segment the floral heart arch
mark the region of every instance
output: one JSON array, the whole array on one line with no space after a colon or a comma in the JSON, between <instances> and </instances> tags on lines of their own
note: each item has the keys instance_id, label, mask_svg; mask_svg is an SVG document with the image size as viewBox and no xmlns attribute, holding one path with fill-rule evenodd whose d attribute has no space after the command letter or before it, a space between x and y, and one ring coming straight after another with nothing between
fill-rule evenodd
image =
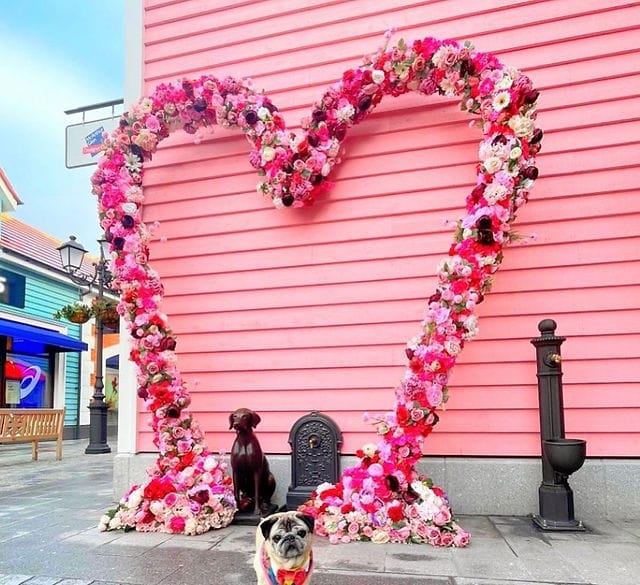
<instances>
[{"instance_id":1,"label":"floral heart arch","mask_svg":"<svg viewBox=\"0 0 640 585\"><path fill-rule=\"evenodd\" d=\"M430 298L418 334L407 343L408 369L395 391L394 411L373 418L379 434L378 443L363 446L358 465L344 471L337 485L321 484L303 509L316 517L317 533L329 536L332 542L368 539L377 542L426 542L442 546L465 546L469 536L453 519L445 494L416 472L415 465L422 455L421 443L438 421L436 411L446 399L448 377L464 344L478 333L474 307L481 302L501 261L518 208L525 202L538 173L534 158L540 147L542 132L535 124L537 93L527 76L502 64L493 54L476 52L470 44L426 38L389 47L390 32L385 35L387 44L357 68L349 70L316 101L299 134L289 132L276 105L246 82L229 77L222 79L209 75L172 84L162 84L121 116L119 127L105 140L104 153L92 178L93 192L98 198L101 225L111 245L114 285L121 295L119 310L132 337L131 360L136 364L138 392L150 412L159 456L147 486L133 486L101 521L102 529L120 528L193 534L228 525L236 510L231 482L222 459L208 451L196 421L188 409L190 397L176 365L176 340L160 307L164 291L159 276L148 263L149 231L142 220L144 162L150 160L160 141L179 128L193 135L199 128L216 124L241 130L252 146L248 159L262 177L257 190L272 199L276 207L308 207L326 184L349 128L365 119L386 95L397 96L410 92L459 98L462 109L475 116L482 133L476 183L466 196L466 214L458 223L449 253L438 265L436 290Z\"/></svg>"}]
</instances>

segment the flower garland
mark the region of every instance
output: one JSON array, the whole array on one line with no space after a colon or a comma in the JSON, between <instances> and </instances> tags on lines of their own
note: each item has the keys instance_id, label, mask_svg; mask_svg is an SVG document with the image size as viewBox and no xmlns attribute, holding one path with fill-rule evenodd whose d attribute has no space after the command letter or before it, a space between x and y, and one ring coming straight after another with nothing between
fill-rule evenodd
<instances>
[{"instance_id":1,"label":"flower garland","mask_svg":"<svg viewBox=\"0 0 640 585\"><path fill-rule=\"evenodd\" d=\"M543 133L535 124L538 93L524 74L501 64L494 55L475 51L471 45L428 38L387 48L391 33L385 35L388 43L356 69L350 69L315 103L299 134L289 132L280 113L267 96L255 91L250 82L208 75L174 84L163 84L121 116L119 127L105 140L104 153L92 178L93 192L98 198L101 224L113 251L114 287L122 294L119 308L133 339L131 358L137 367L138 393L152 414L152 426L159 455L150 483L145 488L135 486L126 494L117 509L104 518L103 527L194 533L228 524L236 508L224 462L207 451L201 433L188 409L190 398L176 365L176 339L160 309L163 292L159 276L148 264L150 232L141 219L143 166L156 150L158 143L177 128L193 134L212 124L241 130L252 146L249 159L262 178L257 188L278 207L307 207L328 184L327 178L337 162L348 129L366 118L385 95L398 96L410 91L459 98L462 109L474 115L482 132L476 183L466 198L466 214L457 224L454 242L437 269L438 282L417 335L407 343L408 368L395 393L395 407L391 413L369 417L380 433L380 443L359 450L360 464L344 471L338 485L321 484L303 509L317 517L318 533L328 535L333 543L355 540L428 542L440 546L465 546L469 535L454 522L445 494L414 470L422 454L422 442L438 421L436 410L446 402L448 377L465 342L478 334L475 308L483 299L502 260L502 248L511 238L511 225L538 175L535 160Z\"/></svg>"}]
</instances>

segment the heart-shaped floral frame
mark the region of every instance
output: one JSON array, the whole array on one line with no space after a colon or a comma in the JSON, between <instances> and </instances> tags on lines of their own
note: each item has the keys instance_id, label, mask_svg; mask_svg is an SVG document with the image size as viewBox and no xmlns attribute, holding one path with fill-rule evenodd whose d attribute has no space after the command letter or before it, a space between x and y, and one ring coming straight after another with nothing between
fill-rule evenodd
<instances>
[{"instance_id":1,"label":"heart-shaped floral frame","mask_svg":"<svg viewBox=\"0 0 640 585\"><path fill-rule=\"evenodd\" d=\"M281 115L268 97L255 91L249 82L206 75L197 79L159 85L152 95L141 100L121 116L119 127L105 140L104 153L92 178L93 192L98 198L101 225L111 243L113 283L121 296L119 308L132 338L131 360L136 364L138 392L152 416L152 426L159 455L148 485L131 487L118 506L102 518L102 529L120 528L193 534L228 525L237 509L225 463L206 448L201 431L188 408L191 399L176 364L176 340L160 307L164 292L158 275L148 263L150 234L142 219L144 161L150 160L160 141L179 128L194 135L201 127L216 125L241 129L251 144L250 161L262 178L257 190L272 199L276 207L299 207L311 205L335 166L349 128L365 119L383 98L413 92L459 98L462 109L474 115L482 132L476 183L466 197L466 215L457 224L453 245L436 270L438 281L417 335L407 343L408 368L395 393L395 406L391 413L370 417L381 438L357 452L359 464L344 471L337 485L322 484L302 509L316 517L316 530L335 542L355 540L428 542L439 546L465 546L469 535L453 521L445 494L414 470L422 454L421 444L438 420L436 410L446 401L448 377L465 342L477 335L476 305L482 301L502 260L502 248L509 240L517 210L526 200L538 173L535 162L543 132L535 125L537 93L527 76L504 65L492 54L476 52L471 45L428 38L388 48L388 43L356 69L350 69L315 103L299 134L289 132Z\"/></svg>"}]
</instances>

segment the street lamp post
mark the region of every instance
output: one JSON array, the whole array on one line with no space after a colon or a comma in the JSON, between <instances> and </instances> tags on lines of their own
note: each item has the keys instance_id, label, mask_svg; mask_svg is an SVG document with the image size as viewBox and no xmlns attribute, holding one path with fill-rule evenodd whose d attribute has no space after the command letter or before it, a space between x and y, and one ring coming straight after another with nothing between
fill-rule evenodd
<instances>
[{"instance_id":1,"label":"street lamp post","mask_svg":"<svg viewBox=\"0 0 640 585\"><path fill-rule=\"evenodd\" d=\"M88 407L90 411L89 432L90 441L85 450L86 454L110 453L111 449L107 442L107 414L108 406L104 399L103 362L103 344L104 326L100 314L95 314L96 334L96 358L94 392ZM75 236L70 236L69 241L58 247L61 257L63 267L73 282L90 288L97 283L98 301L103 299L105 286L111 281L111 275L107 267L107 259L109 252L109 243L105 240L98 240L100 247L100 260L94 264L94 275L89 275L81 271L82 263L87 250L76 240Z\"/></svg>"}]
</instances>

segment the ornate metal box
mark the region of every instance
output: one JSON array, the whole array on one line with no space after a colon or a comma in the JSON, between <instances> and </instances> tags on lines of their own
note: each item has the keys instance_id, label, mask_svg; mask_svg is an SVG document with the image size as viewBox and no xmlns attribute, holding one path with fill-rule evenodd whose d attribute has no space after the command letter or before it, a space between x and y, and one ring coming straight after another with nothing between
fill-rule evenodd
<instances>
[{"instance_id":1,"label":"ornate metal box","mask_svg":"<svg viewBox=\"0 0 640 585\"><path fill-rule=\"evenodd\" d=\"M336 483L339 476L339 455L342 444L342 436L335 422L327 416L316 411L300 418L293 426L290 432L288 441L292 449L291 471L292 480L287 493L286 502L287 509L291 510L295 509L309 499L312 492L318 485L324 482Z\"/></svg>"}]
</instances>

